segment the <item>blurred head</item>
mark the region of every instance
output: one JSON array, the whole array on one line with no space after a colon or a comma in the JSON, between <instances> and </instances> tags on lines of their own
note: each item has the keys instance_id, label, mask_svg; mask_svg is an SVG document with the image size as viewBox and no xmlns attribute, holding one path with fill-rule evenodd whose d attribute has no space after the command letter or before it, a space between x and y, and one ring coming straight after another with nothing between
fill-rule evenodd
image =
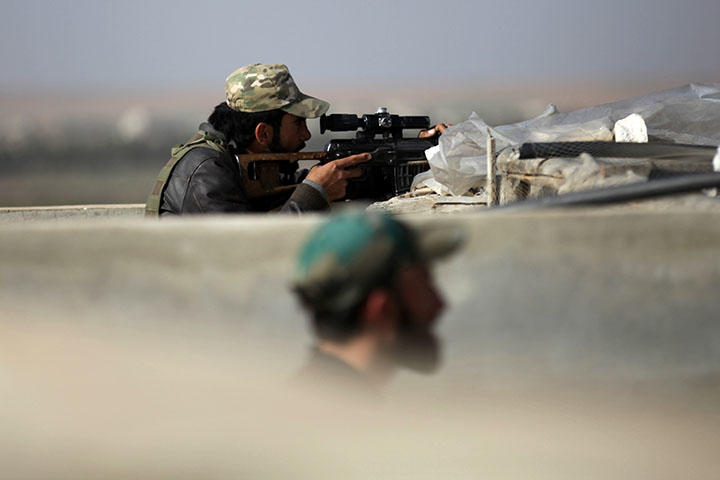
<instances>
[{"instance_id":1,"label":"blurred head","mask_svg":"<svg viewBox=\"0 0 720 480\"><path fill-rule=\"evenodd\" d=\"M347 344L364 335L375 338L385 354L393 357L394 363L422 370L430 370L437 365L439 357L439 345L433 333L433 327L444 308L444 300L434 284L429 268L430 262L454 251L462 241L462 232L454 228L411 228L388 215L380 214L354 213L337 217L324 224L311 235L300 252L294 289L311 315L315 334L319 341L331 342L337 345Z\"/></svg>"}]
</instances>

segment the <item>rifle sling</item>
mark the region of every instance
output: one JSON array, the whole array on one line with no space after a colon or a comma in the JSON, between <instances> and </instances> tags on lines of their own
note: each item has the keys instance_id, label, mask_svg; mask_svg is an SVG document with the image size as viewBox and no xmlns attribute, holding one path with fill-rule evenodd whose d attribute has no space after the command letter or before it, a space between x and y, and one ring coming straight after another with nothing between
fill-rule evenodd
<instances>
[{"instance_id":1,"label":"rifle sling","mask_svg":"<svg viewBox=\"0 0 720 480\"><path fill-rule=\"evenodd\" d=\"M195 135L188 143L176 145L171 151L171 158L160 171L153 189L147 199L145 213L145 217L158 217L162 195L170 175L176 164L190 151L196 148L202 147L212 149L222 153L228 153L220 144L215 142L215 137L203 132Z\"/></svg>"}]
</instances>

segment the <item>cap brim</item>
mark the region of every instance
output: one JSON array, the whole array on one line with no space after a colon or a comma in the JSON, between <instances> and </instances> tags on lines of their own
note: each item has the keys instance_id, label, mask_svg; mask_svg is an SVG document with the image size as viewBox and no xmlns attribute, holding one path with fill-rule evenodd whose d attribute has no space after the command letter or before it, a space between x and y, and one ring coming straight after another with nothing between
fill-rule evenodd
<instances>
[{"instance_id":1,"label":"cap brim","mask_svg":"<svg viewBox=\"0 0 720 480\"><path fill-rule=\"evenodd\" d=\"M466 230L458 226L434 226L416 227L412 229L415 231L418 250L422 260L428 262L441 259L450 255L458 250L465 243L467 236Z\"/></svg>"},{"instance_id":2,"label":"cap brim","mask_svg":"<svg viewBox=\"0 0 720 480\"><path fill-rule=\"evenodd\" d=\"M282 107L281 109L286 112L303 118L316 118L321 116L326 113L330 105L328 102L300 93L300 100L289 105Z\"/></svg>"}]
</instances>

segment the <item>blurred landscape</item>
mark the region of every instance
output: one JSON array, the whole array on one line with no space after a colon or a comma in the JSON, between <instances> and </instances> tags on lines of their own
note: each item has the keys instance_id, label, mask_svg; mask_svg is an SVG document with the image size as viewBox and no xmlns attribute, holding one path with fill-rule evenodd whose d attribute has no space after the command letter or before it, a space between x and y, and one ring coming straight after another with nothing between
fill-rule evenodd
<instances>
[{"instance_id":1,"label":"blurred landscape","mask_svg":"<svg viewBox=\"0 0 720 480\"><path fill-rule=\"evenodd\" d=\"M224 95L224 78L238 67L254 62L285 62L303 92L328 100L334 113L370 113L382 105L397 114L425 114L435 121L460 122L474 111L491 126L532 118L553 102L563 112L695 82L711 82L720 80L720 32L716 25L720 3L707 0L687 4L676 0L581 2L471 2L447 0L440 5L430 0L346 2L309 5L282 0L272 5L282 15L269 15L264 4L242 4L243 26L242 39L238 38L237 1L213 0L199 9L196 2L169 0L110 2L79 0L62 2L1 0L4 14L0 18L0 56L3 60L0 93L0 206L13 206L144 202L156 175L167 159L171 147L188 139ZM309 123L314 136L307 149L319 150L330 137L318 135L317 120ZM177 29L192 24L194 31L179 35Z\"/></svg>"},{"instance_id":2,"label":"blurred landscape","mask_svg":"<svg viewBox=\"0 0 720 480\"><path fill-rule=\"evenodd\" d=\"M188 139L217 103L223 100L222 86L201 85L191 89L163 90L158 87L129 89L43 90L39 93L20 90L0 92L0 206L143 203L160 169L168 159L170 147ZM686 83L686 79L665 79L656 82L584 83L577 82L557 85L476 83L409 85L396 82L385 85L345 86L304 83L300 87L308 93L331 101L331 113L372 113L381 105L400 115L429 115L432 121L455 123L465 120L474 110L491 125L507 124L531 118L541 113L548 103L554 103L563 111L604 103ZM305 150L320 150L331 137L328 133L320 135L317 120L308 122L313 137ZM698 78L697 81L712 80L716 78Z\"/></svg>"}]
</instances>

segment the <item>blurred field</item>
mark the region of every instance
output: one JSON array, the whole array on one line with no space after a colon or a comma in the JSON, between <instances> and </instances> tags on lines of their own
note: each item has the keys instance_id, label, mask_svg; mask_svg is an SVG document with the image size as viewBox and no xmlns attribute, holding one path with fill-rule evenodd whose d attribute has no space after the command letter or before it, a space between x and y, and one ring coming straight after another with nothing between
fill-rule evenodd
<instances>
[{"instance_id":1,"label":"blurred field","mask_svg":"<svg viewBox=\"0 0 720 480\"><path fill-rule=\"evenodd\" d=\"M159 168L153 167L142 167L130 168L126 166L119 168L111 166L104 171L86 171L79 168L56 172L16 172L3 174L0 179L0 202L3 206L62 205L133 203L144 203L153 185Z\"/></svg>"}]
</instances>

